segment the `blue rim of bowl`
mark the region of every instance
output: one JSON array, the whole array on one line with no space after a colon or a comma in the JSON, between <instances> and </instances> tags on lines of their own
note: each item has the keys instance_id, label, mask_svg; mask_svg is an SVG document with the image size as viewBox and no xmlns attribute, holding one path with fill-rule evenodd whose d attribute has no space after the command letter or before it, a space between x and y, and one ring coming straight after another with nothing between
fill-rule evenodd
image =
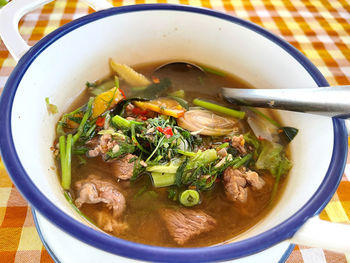
<instances>
[{"instance_id":1,"label":"blue rim of bowl","mask_svg":"<svg viewBox=\"0 0 350 263\"><path fill-rule=\"evenodd\" d=\"M268 231L247 239L233 243L224 245L200 248L170 248L145 245L120 239L95 230L75 220L63 212L44 196L34 184L24 169L17 155L12 137L11 124L11 117L13 100L20 81L30 65L45 49L62 36L84 25L109 16L135 12L160 10L186 12L210 16L240 25L259 34L282 48L301 64L314 80L318 86L328 86L327 81L313 64L300 52L288 43L264 29L250 22L228 15L208 9L188 6L168 4L148 4L119 7L100 11L75 20L57 29L41 40L22 57L11 74L5 86L0 102L0 123L4 124L0 132L0 145L2 157L8 172L16 186L27 200L43 215L63 230L84 242L100 249L126 257L156 262L202 262L234 259L256 253L284 240L289 239L303 224L309 218L319 213L329 201L340 182L346 161L347 147L347 135L344 120L333 118L334 144L331 161L324 179L319 188L307 203L298 211L294 215Z\"/></svg>"}]
</instances>

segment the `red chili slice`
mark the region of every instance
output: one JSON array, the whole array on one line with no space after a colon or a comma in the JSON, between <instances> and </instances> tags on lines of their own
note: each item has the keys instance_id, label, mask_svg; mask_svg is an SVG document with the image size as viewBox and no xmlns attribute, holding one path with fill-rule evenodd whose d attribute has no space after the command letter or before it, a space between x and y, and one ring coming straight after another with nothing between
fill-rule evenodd
<instances>
[{"instance_id":1,"label":"red chili slice","mask_svg":"<svg viewBox=\"0 0 350 263\"><path fill-rule=\"evenodd\" d=\"M167 138L171 138L169 137L173 136L173 132L171 127L167 127L163 129L163 133L165 134Z\"/></svg>"},{"instance_id":2,"label":"red chili slice","mask_svg":"<svg viewBox=\"0 0 350 263\"><path fill-rule=\"evenodd\" d=\"M126 97L124 92L120 87L119 89L121 93L125 100Z\"/></svg>"},{"instance_id":3,"label":"red chili slice","mask_svg":"<svg viewBox=\"0 0 350 263\"><path fill-rule=\"evenodd\" d=\"M105 121L105 117L98 117L96 121L96 125L100 127L104 126Z\"/></svg>"}]
</instances>

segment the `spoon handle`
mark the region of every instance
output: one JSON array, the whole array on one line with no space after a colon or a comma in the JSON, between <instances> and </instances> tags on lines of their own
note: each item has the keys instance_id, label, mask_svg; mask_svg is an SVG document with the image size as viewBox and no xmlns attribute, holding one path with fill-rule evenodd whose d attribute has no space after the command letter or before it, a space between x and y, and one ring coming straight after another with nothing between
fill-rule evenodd
<instances>
[{"instance_id":1,"label":"spoon handle","mask_svg":"<svg viewBox=\"0 0 350 263\"><path fill-rule=\"evenodd\" d=\"M344 117L345 114L350 114L350 85L346 86L340 86L298 89L244 89L222 88L223 97L230 102L235 104L266 108L287 110L301 112L305 112L332 117Z\"/></svg>"}]
</instances>

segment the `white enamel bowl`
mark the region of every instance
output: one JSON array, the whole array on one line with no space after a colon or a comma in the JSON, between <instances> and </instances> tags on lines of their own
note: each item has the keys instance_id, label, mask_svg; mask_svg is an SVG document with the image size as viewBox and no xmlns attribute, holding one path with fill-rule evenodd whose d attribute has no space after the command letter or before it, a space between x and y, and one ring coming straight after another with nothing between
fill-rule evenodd
<instances>
[{"instance_id":1,"label":"white enamel bowl","mask_svg":"<svg viewBox=\"0 0 350 263\"><path fill-rule=\"evenodd\" d=\"M214 11L186 6L170 5L141 5L107 9L78 19L52 32L30 49L18 35L16 24L20 16L34 7L47 1L37 1L14 0L0 11L0 33L4 42L15 58L20 58L4 89L0 104L2 128L0 132L1 153L7 169L17 187L32 206L51 222L73 237L97 248L119 255L136 259L167 262L214 261L244 257L266 249L285 240L341 251L349 251L350 227L321 221L317 215L330 199L339 184L346 160L347 148L347 136L344 120L281 111L283 124L299 128L300 132L291 144L291 153L294 165L289 175L288 184L279 202L263 220L229 244L194 249L167 248L143 245L118 239L95 229L80 217L65 200L56 173L55 163L50 148L55 137L55 124L61 114L84 88L86 81L96 80L108 72L108 60L111 56L117 61L130 65L153 61L176 60L189 60L211 65L239 76L257 88L289 88L326 86L327 82L315 67L297 50L282 40L254 24ZM50 102L58 106L60 114L48 115L45 103L45 97L50 97ZM99 9L110 6L102 1L91 1Z\"/></svg>"}]
</instances>

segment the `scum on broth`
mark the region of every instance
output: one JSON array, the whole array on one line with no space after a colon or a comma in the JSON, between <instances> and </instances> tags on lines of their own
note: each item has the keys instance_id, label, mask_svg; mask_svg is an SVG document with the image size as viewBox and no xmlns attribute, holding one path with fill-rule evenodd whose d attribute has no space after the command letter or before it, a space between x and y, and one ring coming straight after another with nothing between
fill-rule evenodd
<instances>
[{"instance_id":1,"label":"scum on broth","mask_svg":"<svg viewBox=\"0 0 350 263\"><path fill-rule=\"evenodd\" d=\"M123 217L130 227L117 237L144 244L170 247L196 247L214 245L232 239L250 228L267 215L273 206L277 203L285 188L286 182L286 177L281 179L276 196L271 202L270 198L275 178L266 172L262 176L267 185L259 192L248 190L248 203L242 204L233 203L227 200L222 183L216 183L212 191L201 191L202 201L196 208L204 211L210 215L215 215L217 222L215 229L195 237L183 246L179 246L170 236L157 210L162 207L177 207L178 205L168 199L166 189L153 187L149 176L144 176L135 182L125 181L120 181L127 203L127 207ZM177 77L170 77L177 89L184 89L186 93L185 100L190 101L199 97L213 100L229 105L218 96L219 87L254 88L246 82L233 75L228 74L224 77L208 73L206 79L199 79L195 85L193 81L187 86L184 79L176 79ZM93 172L103 178L111 178L109 164L103 161L101 157L89 158L85 165L81 165L75 156L72 162L72 186L77 181L86 177ZM110 212L102 203L92 205L86 204L80 209L86 216L96 221L96 211L103 211ZM156 67L165 63L158 62L138 65L132 68L148 77ZM86 102L90 95L88 91L84 91L73 103L69 110L74 109ZM155 193L149 196L134 197L146 186L147 190ZM269 111L269 115L278 120L279 116L274 111ZM121 87L128 97L130 90L121 83ZM244 122L243 129L248 130L248 125Z\"/></svg>"}]
</instances>

